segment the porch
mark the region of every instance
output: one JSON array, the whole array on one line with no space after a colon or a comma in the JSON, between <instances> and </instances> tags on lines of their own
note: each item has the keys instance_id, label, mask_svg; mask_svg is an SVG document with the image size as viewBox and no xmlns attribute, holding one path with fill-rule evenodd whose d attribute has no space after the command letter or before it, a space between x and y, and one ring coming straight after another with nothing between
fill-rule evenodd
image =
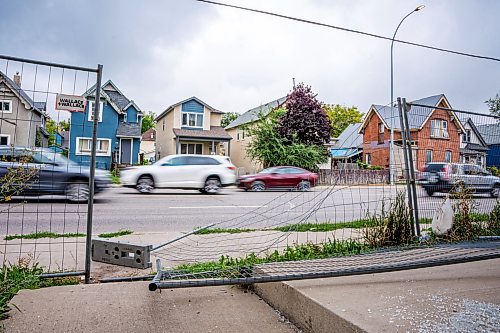
<instances>
[{"instance_id":1,"label":"porch","mask_svg":"<svg viewBox=\"0 0 500 333\"><path fill-rule=\"evenodd\" d=\"M174 129L175 139L175 154L188 154L211 155L219 155L230 156L230 142L232 138L229 134L227 134L223 128L213 128L210 130L196 130Z\"/></svg>"}]
</instances>

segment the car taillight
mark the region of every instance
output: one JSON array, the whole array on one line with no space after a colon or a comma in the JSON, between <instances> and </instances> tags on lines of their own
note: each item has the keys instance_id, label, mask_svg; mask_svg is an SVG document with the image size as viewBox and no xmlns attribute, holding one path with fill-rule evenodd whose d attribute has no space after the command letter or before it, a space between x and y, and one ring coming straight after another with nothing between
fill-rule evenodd
<instances>
[{"instance_id":1,"label":"car taillight","mask_svg":"<svg viewBox=\"0 0 500 333\"><path fill-rule=\"evenodd\" d=\"M234 170L232 171L236 170L236 167L234 166L228 166L226 167L230 170Z\"/></svg>"},{"instance_id":2,"label":"car taillight","mask_svg":"<svg viewBox=\"0 0 500 333\"><path fill-rule=\"evenodd\" d=\"M442 177L445 180L449 180L450 176L449 174L450 172L450 166L448 165L444 165L441 171L442 172L444 173Z\"/></svg>"}]
</instances>

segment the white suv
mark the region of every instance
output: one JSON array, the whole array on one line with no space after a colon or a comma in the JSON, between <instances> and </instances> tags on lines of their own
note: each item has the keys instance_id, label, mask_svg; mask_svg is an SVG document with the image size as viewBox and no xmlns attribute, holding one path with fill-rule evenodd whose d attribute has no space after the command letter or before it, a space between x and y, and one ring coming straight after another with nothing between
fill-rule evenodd
<instances>
[{"instance_id":1,"label":"white suv","mask_svg":"<svg viewBox=\"0 0 500 333\"><path fill-rule=\"evenodd\" d=\"M203 193L215 194L224 186L234 185L236 178L236 168L232 163L229 158L225 156L209 155L170 155L159 160L152 165L126 168L120 172L122 186L135 188L141 193L150 193L156 188L197 189Z\"/></svg>"}]
</instances>

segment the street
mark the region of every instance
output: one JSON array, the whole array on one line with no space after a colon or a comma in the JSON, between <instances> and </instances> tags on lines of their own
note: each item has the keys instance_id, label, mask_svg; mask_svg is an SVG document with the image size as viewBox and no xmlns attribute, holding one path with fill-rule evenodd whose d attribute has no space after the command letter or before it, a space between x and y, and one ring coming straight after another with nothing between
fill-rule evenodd
<instances>
[{"instance_id":1,"label":"street","mask_svg":"<svg viewBox=\"0 0 500 333\"><path fill-rule=\"evenodd\" d=\"M266 228L296 223L313 222L342 222L365 218L369 214L381 211L383 201L387 210L389 199L394 197L396 190L404 190L403 186L385 186L318 187L309 192L276 191L262 192L247 192L234 188L224 188L219 195L202 195L198 191L184 190L158 190L148 195L140 194L132 188L110 188L105 192L96 196L94 207L93 233L111 232L126 229L136 232L188 232L196 228L216 223L218 228ZM26 202L19 198L0 205L0 234L26 234L44 231L49 231L59 233L86 232L87 204L69 204L62 198L40 197L25 198ZM440 193L428 198L419 187L418 193L420 217L431 217L446 197ZM475 197L479 212L486 212L492 209L495 200L486 195L479 195Z\"/></svg>"}]
</instances>

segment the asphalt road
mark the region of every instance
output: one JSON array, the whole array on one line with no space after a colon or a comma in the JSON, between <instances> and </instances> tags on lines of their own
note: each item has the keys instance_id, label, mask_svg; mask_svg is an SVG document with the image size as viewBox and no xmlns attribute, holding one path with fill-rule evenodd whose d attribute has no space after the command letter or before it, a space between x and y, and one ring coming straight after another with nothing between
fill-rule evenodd
<instances>
[{"instance_id":1,"label":"asphalt road","mask_svg":"<svg viewBox=\"0 0 500 333\"><path fill-rule=\"evenodd\" d=\"M394 197L396 190L405 187L377 186L354 186L333 188L319 187L307 193L287 191L259 192L247 192L234 188L225 188L219 195L202 195L198 191L178 190L157 190L154 194L144 195L140 194L133 189L123 188L111 188L96 197L94 208L94 233L109 232L127 229L137 232L151 232L190 231L196 228L214 223L219 223L218 228L264 228L301 222L342 222L363 218L369 213L380 212L384 202ZM49 231L61 233L79 232L86 233L87 204L68 204L61 198L41 197L39 198L17 198L8 203L0 204L0 234L25 234L43 231ZM445 198L439 195L429 198L419 188L419 201L421 216L431 217ZM495 200L482 195L475 198L479 211L488 211L493 207Z\"/></svg>"}]
</instances>

